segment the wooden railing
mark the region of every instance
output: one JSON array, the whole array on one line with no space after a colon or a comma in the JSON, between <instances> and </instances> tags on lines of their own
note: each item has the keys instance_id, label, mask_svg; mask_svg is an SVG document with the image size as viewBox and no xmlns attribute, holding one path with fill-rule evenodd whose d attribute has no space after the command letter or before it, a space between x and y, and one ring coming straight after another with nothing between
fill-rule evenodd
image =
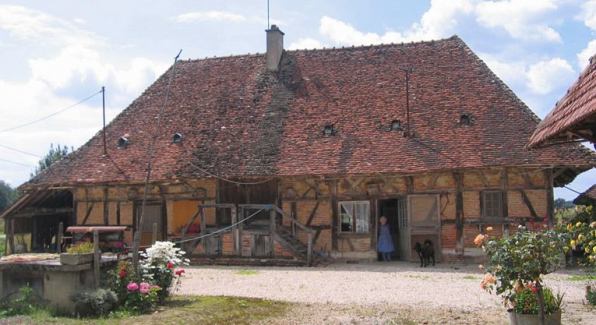
<instances>
[{"instance_id":1,"label":"wooden railing","mask_svg":"<svg viewBox=\"0 0 596 325\"><path fill-rule=\"evenodd\" d=\"M312 250L313 242L312 229L300 223L292 216L278 207L274 205L274 210L280 214L283 217L290 221L292 225L293 236L296 237L295 228L297 227L306 232L308 237L307 242L307 265L310 266L312 259ZM274 224L276 220L272 219L272 224Z\"/></svg>"}]
</instances>

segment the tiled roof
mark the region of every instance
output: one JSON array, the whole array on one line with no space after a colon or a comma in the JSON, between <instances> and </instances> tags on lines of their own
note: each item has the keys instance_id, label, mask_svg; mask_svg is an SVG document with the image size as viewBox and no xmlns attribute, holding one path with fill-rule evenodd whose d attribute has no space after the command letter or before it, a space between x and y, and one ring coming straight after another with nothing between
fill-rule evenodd
<instances>
[{"instance_id":1,"label":"tiled roof","mask_svg":"<svg viewBox=\"0 0 596 325\"><path fill-rule=\"evenodd\" d=\"M589 205L596 205L596 185L593 185L587 190L578 196L573 202L574 204Z\"/></svg>"},{"instance_id":2,"label":"tiled roof","mask_svg":"<svg viewBox=\"0 0 596 325\"><path fill-rule=\"evenodd\" d=\"M562 99L558 101L556 106L545 118L540 124L528 143L528 147L535 147L545 143L547 140L554 140L565 136L567 131L577 128L589 118L594 118L596 113L596 59L592 58L589 64L580 75L578 79L568 90ZM577 136L572 137L577 139Z\"/></svg>"},{"instance_id":3,"label":"tiled roof","mask_svg":"<svg viewBox=\"0 0 596 325\"><path fill-rule=\"evenodd\" d=\"M164 125L159 133L154 155L152 180L208 177L205 171L219 176L320 175L401 173L418 173L453 169L511 165L553 166L568 165L584 170L596 162L589 150L577 145L564 145L528 151L523 147L540 121L515 95L457 36L443 40L408 44L284 52L279 72L266 72L264 55L247 55L178 62L164 117ZM101 132L79 149L43 172L24 186L62 184L141 181L145 178L149 145L165 95L169 70L107 126L108 156L103 156ZM401 120L406 127L405 68L413 68L409 83L412 138L404 138L402 132L390 131L391 120ZM127 134L130 141L126 149L117 149L118 138ZM172 144L172 136L177 132L183 135L182 144ZM326 137L323 131L326 125L334 125L334 134ZM469 115L471 125L460 125L462 114Z\"/></svg>"}]
</instances>

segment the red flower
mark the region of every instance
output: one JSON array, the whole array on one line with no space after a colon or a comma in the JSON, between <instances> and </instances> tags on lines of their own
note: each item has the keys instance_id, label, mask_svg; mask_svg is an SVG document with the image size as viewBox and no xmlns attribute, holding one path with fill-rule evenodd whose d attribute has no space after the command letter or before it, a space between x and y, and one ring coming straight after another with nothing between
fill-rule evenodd
<instances>
[{"instance_id":1,"label":"red flower","mask_svg":"<svg viewBox=\"0 0 596 325\"><path fill-rule=\"evenodd\" d=\"M537 292L537 289L536 288L532 288L532 292L535 293Z\"/></svg>"},{"instance_id":2,"label":"red flower","mask_svg":"<svg viewBox=\"0 0 596 325\"><path fill-rule=\"evenodd\" d=\"M125 270L121 270L119 274L121 278L122 277L125 277L126 273L126 271Z\"/></svg>"},{"instance_id":3,"label":"red flower","mask_svg":"<svg viewBox=\"0 0 596 325\"><path fill-rule=\"evenodd\" d=\"M177 271L174 273L178 276L182 275L182 274L186 272L184 271L186 270L182 269Z\"/></svg>"},{"instance_id":4,"label":"red flower","mask_svg":"<svg viewBox=\"0 0 596 325\"><path fill-rule=\"evenodd\" d=\"M168 262L167 265L167 267L171 269L172 268L174 267L174 264L170 262Z\"/></svg>"}]
</instances>

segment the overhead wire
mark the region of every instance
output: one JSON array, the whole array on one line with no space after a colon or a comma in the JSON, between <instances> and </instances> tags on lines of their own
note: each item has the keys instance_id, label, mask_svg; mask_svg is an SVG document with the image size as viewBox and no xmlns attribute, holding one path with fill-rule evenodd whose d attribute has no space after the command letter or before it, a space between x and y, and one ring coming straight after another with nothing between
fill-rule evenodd
<instances>
[{"instance_id":1,"label":"overhead wire","mask_svg":"<svg viewBox=\"0 0 596 325\"><path fill-rule=\"evenodd\" d=\"M24 151L17 149L13 148L0 144L0 147L17 152L28 155L33 156L38 158L42 158L41 156Z\"/></svg>"},{"instance_id":2,"label":"overhead wire","mask_svg":"<svg viewBox=\"0 0 596 325\"><path fill-rule=\"evenodd\" d=\"M23 166L28 167L35 168L35 166L31 165L24 164L8 160L0 158L0 162L1 161L14 164Z\"/></svg>"},{"instance_id":3,"label":"overhead wire","mask_svg":"<svg viewBox=\"0 0 596 325\"><path fill-rule=\"evenodd\" d=\"M219 176L208 171L200 167L193 163L190 163L191 165L199 170L204 173L208 175L226 182L238 185L256 185L268 182L274 179L274 177L272 177L262 181L248 182L243 182L235 181Z\"/></svg>"},{"instance_id":4,"label":"overhead wire","mask_svg":"<svg viewBox=\"0 0 596 325\"><path fill-rule=\"evenodd\" d=\"M51 114L30 122L24 124L9 128L1 130L0 129L0 133L6 132L14 130L21 128L37 123L54 116L59 114L85 102L88 100L101 93L102 92L101 90L80 101L76 103L61 110L55 112Z\"/></svg>"}]
</instances>

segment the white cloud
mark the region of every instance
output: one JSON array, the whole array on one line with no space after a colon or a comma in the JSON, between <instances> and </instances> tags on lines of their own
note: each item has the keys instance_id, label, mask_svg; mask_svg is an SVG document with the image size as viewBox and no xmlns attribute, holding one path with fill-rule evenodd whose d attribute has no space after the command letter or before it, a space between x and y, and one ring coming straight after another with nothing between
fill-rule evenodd
<instances>
[{"instance_id":1,"label":"white cloud","mask_svg":"<svg viewBox=\"0 0 596 325\"><path fill-rule=\"evenodd\" d=\"M224 21L239 22L243 22L248 21L246 17L242 15L227 12L215 11L209 11L207 12L192 12L179 15L174 18L177 22L187 23L197 21Z\"/></svg>"},{"instance_id":2,"label":"white cloud","mask_svg":"<svg viewBox=\"0 0 596 325\"><path fill-rule=\"evenodd\" d=\"M497 76L504 81L507 85L518 84L523 84L527 82L527 75L525 71L527 70L527 63L521 60L517 61L506 61L501 58L497 55L486 53L478 53L478 55Z\"/></svg>"},{"instance_id":3,"label":"white cloud","mask_svg":"<svg viewBox=\"0 0 596 325\"><path fill-rule=\"evenodd\" d=\"M589 0L582 4L581 8L581 12L579 16L580 19L583 20L585 25L593 30L596 30L596 0Z\"/></svg>"},{"instance_id":4,"label":"white cloud","mask_svg":"<svg viewBox=\"0 0 596 325\"><path fill-rule=\"evenodd\" d=\"M535 93L543 95L550 93L554 89L571 84L576 76L574 69L571 66L566 60L559 58L554 58L547 61L541 61L530 66L527 73L528 77L528 88Z\"/></svg>"},{"instance_id":5,"label":"white cloud","mask_svg":"<svg viewBox=\"0 0 596 325\"><path fill-rule=\"evenodd\" d=\"M381 36L375 33L362 33L350 25L341 21L325 16L321 20L321 24L319 30L321 34L330 38L335 44L348 44L361 45L385 43L398 42L403 41L403 37L400 33L392 32L388 32Z\"/></svg>"},{"instance_id":6,"label":"white cloud","mask_svg":"<svg viewBox=\"0 0 596 325\"><path fill-rule=\"evenodd\" d=\"M84 46L96 46L104 44L103 39L90 32L82 30L64 20L39 11L19 6L0 5L0 28L9 31L12 36L24 40L34 40L41 43L52 43L57 45L64 44L78 44Z\"/></svg>"},{"instance_id":7,"label":"white cloud","mask_svg":"<svg viewBox=\"0 0 596 325\"><path fill-rule=\"evenodd\" d=\"M290 43L289 50L309 49L320 48L324 46L322 43L317 40L310 38L300 38L299 40L291 44Z\"/></svg>"},{"instance_id":8,"label":"white cloud","mask_svg":"<svg viewBox=\"0 0 596 325\"><path fill-rule=\"evenodd\" d=\"M477 20L481 25L491 28L504 28L514 39L541 41L558 42L562 41L561 36L552 28L548 26L548 14L556 12L557 6L554 1L548 0L507 0L503 1L488 1L480 2L476 8Z\"/></svg>"},{"instance_id":9,"label":"white cloud","mask_svg":"<svg viewBox=\"0 0 596 325\"><path fill-rule=\"evenodd\" d=\"M407 40L426 40L443 38L452 35L455 31L459 23L459 18L467 16L473 13L475 8L474 6L475 0L454 0L450 1L432 0L430 9L422 15L420 23L416 23L406 32Z\"/></svg>"},{"instance_id":10,"label":"white cloud","mask_svg":"<svg viewBox=\"0 0 596 325\"><path fill-rule=\"evenodd\" d=\"M256 16L247 16L230 12L218 11L208 11L202 12L192 12L181 14L173 18L176 22L182 23L203 22L216 22L223 21L235 23L243 23L247 22L254 23L267 24L267 19ZM269 23L281 26L285 23L280 20L272 19Z\"/></svg>"},{"instance_id":11,"label":"white cloud","mask_svg":"<svg viewBox=\"0 0 596 325\"><path fill-rule=\"evenodd\" d=\"M579 53L577 55L579 68L583 70L588 64L591 57L596 54L596 40L593 40L589 42L587 47Z\"/></svg>"}]
</instances>

